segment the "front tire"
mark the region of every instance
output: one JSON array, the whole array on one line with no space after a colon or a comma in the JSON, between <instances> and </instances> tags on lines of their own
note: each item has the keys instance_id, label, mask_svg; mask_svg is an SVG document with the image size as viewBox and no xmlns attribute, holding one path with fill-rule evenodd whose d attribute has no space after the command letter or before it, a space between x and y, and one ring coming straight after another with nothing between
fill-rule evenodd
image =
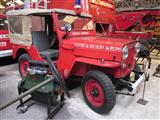
<instances>
[{"instance_id":1,"label":"front tire","mask_svg":"<svg viewBox=\"0 0 160 120\"><path fill-rule=\"evenodd\" d=\"M108 76L103 73L99 71L89 71L86 76L83 78L82 83L82 90L84 98L89 107L96 112L100 114L104 114L107 113L112 110L116 102L116 96L114 87L111 81Z\"/></svg>"},{"instance_id":2,"label":"front tire","mask_svg":"<svg viewBox=\"0 0 160 120\"><path fill-rule=\"evenodd\" d=\"M29 55L30 54L24 53L26 54L21 55L18 61L18 65L19 71L21 77L24 78L27 76L27 69L29 66L29 60L31 59Z\"/></svg>"}]
</instances>

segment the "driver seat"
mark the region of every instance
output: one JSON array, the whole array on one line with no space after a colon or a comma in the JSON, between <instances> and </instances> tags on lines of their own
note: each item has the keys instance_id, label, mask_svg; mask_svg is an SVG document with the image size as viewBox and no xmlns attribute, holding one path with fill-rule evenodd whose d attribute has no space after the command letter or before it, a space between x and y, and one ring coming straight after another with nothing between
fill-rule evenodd
<instances>
[{"instance_id":1,"label":"driver seat","mask_svg":"<svg viewBox=\"0 0 160 120\"><path fill-rule=\"evenodd\" d=\"M37 49L42 58L46 58L46 56L49 56L50 58L56 60L54 59L58 59L59 51L60 50L54 49L50 49L49 41L47 35L45 31L34 31L33 30L32 35L33 44Z\"/></svg>"}]
</instances>

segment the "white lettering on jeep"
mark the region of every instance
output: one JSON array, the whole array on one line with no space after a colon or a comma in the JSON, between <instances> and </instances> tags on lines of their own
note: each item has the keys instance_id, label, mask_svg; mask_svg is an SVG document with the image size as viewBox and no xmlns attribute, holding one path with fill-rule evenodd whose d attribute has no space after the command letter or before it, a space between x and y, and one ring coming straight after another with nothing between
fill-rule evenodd
<instances>
[{"instance_id":1,"label":"white lettering on jeep","mask_svg":"<svg viewBox=\"0 0 160 120\"><path fill-rule=\"evenodd\" d=\"M74 43L74 46L77 48L82 48L93 49L100 50L111 51L118 52L122 52L122 48L118 47L111 46L99 45L95 44L81 43Z\"/></svg>"}]
</instances>

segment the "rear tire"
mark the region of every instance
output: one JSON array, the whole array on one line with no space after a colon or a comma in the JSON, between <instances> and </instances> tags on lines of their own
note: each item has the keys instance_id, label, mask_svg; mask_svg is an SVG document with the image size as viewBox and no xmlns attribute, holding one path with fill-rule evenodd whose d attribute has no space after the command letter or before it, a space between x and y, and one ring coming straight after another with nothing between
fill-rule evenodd
<instances>
[{"instance_id":1,"label":"rear tire","mask_svg":"<svg viewBox=\"0 0 160 120\"><path fill-rule=\"evenodd\" d=\"M21 77L24 78L27 76L27 69L29 66L29 60L31 59L29 55L29 54L26 53L24 54L19 57L18 64L19 72Z\"/></svg>"},{"instance_id":2,"label":"rear tire","mask_svg":"<svg viewBox=\"0 0 160 120\"><path fill-rule=\"evenodd\" d=\"M89 71L86 76L83 78L82 83L82 90L84 98L89 107L96 112L100 114L104 114L110 112L113 108L115 106L116 100L116 96L114 87L111 81L107 75L99 71Z\"/></svg>"}]
</instances>

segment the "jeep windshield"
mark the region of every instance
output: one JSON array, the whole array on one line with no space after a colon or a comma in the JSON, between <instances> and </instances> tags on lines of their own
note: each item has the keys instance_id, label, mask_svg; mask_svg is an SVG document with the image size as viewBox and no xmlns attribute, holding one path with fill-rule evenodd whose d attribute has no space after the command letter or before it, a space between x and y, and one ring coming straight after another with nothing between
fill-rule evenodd
<instances>
[{"instance_id":1,"label":"jeep windshield","mask_svg":"<svg viewBox=\"0 0 160 120\"><path fill-rule=\"evenodd\" d=\"M0 30L8 30L8 28L7 25L8 27L7 23L7 19L5 18L0 18Z\"/></svg>"},{"instance_id":2,"label":"jeep windshield","mask_svg":"<svg viewBox=\"0 0 160 120\"><path fill-rule=\"evenodd\" d=\"M88 17L78 16L71 15L65 14L58 14L58 20L59 28L64 27L66 23L67 24L70 24L72 28L72 30L83 31L90 31L94 30L94 25L92 19Z\"/></svg>"}]
</instances>

